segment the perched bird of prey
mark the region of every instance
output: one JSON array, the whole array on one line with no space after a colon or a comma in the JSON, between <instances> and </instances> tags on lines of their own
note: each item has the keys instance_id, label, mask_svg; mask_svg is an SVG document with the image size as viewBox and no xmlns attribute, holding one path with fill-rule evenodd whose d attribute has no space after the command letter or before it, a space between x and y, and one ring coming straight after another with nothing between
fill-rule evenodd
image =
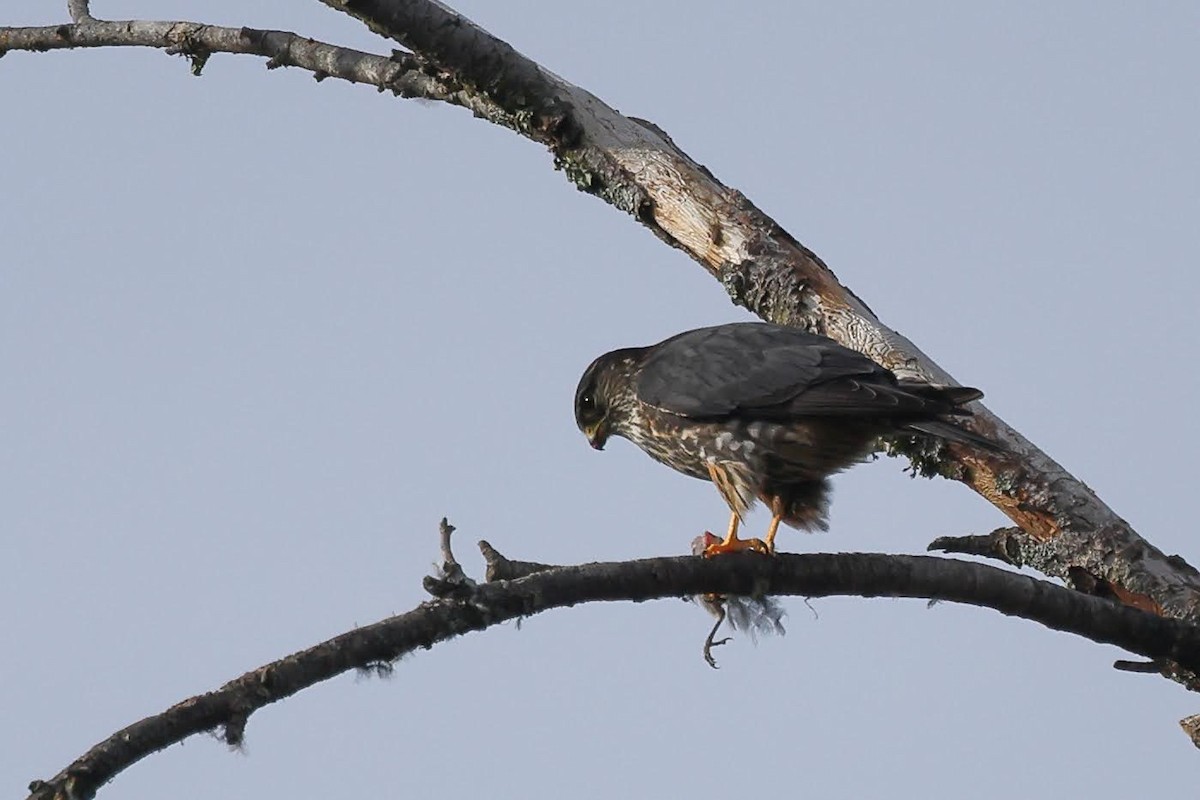
<instances>
[{"instance_id":1,"label":"perched bird of prey","mask_svg":"<svg viewBox=\"0 0 1200 800\"><path fill-rule=\"evenodd\" d=\"M866 458L882 435L914 431L944 440L996 451L997 444L953 425L948 419L972 415L963 405L982 396L980 390L898 379L890 370L824 336L766 323L734 323L684 332L653 346L621 349L600 356L584 371L575 396L576 423L594 448L601 450L610 436L626 437L656 460L690 476L712 481L732 511L726 538L705 548L705 556L747 549L772 553L779 523L806 530L827 529L828 476ZM738 538L739 523L756 500L764 501L773 515L764 540Z\"/></svg>"}]
</instances>

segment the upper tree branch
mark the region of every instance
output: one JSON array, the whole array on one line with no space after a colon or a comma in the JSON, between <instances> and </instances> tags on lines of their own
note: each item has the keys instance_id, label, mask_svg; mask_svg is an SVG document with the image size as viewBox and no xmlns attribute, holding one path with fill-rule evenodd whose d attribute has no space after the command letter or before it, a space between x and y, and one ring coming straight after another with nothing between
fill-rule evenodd
<instances>
[{"instance_id":1,"label":"upper tree branch","mask_svg":"<svg viewBox=\"0 0 1200 800\"><path fill-rule=\"evenodd\" d=\"M654 124L621 115L593 95L553 75L458 14L431 0L323 0L416 51L387 58L329 45L282 32L224 28L181 22L97 22L82 17L86 3L70 5L81 25L0 29L0 51L123 45L158 47L191 56L198 66L210 52L253 53L270 58L269 65L296 65L312 70L317 77L332 76L470 108L473 113L548 145L575 185L632 214L666 242L687 252L720 280L735 301L764 318L823 332L900 372L940 382L953 380L908 340L886 327L819 259L737 191L726 186L680 150ZM1014 455L1007 457L955 451L907 452L919 469L961 479L1020 525L1007 539L1027 566L1154 611L1191 619L1200 618L1200 574L1176 556L1167 557L1143 539L1084 485L989 411L977 405L974 427L1004 442Z\"/></svg>"},{"instance_id":2,"label":"upper tree branch","mask_svg":"<svg viewBox=\"0 0 1200 800\"><path fill-rule=\"evenodd\" d=\"M268 68L288 66L310 70L318 80L330 77L367 85L405 97L418 97L461 106L490 121L516 128L518 122L477 92L468 90L419 56L397 51L388 57L337 46L283 31L224 27L185 21L103 21L80 17L78 24L0 29L0 56L9 51L42 51L62 49L106 47L150 47L192 58L197 72L211 53L250 54L268 58Z\"/></svg>"},{"instance_id":3,"label":"upper tree branch","mask_svg":"<svg viewBox=\"0 0 1200 800\"><path fill-rule=\"evenodd\" d=\"M321 0L425 56L520 120L522 133L548 145L576 185L635 216L661 238L691 255L722 283L734 301L765 319L822 332L902 373L945 384L954 380L911 342L885 325L822 261L744 197L687 156L655 125L622 115L591 94L549 72L464 17L432 0ZM974 428L1003 442L1012 454L1004 456L957 451L907 452L918 469L962 480L999 508L1020 527L1025 564L1073 583L1082 576L1087 584L1145 608L1183 618L1200 618L1200 574L1176 557L1169 558L1143 539L1080 481L991 412L976 403Z\"/></svg>"},{"instance_id":4,"label":"upper tree branch","mask_svg":"<svg viewBox=\"0 0 1200 800\"><path fill-rule=\"evenodd\" d=\"M185 700L160 714L134 723L100 743L49 781L34 781L30 799L87 798L122 770L146 756L194 734L222 727L229 743L240 743L248 717L256 710L350 669L383 669L407 653L459 635L550 609L597 601L635 601L708 594L752 596L775 595L931 598L984 606L1099 642L1115 644L1150 659L1173 661L1200 670L1200 631L1191 626L986 565L932 557L865 554L783 554L770 558L749 554L714 559L681 557L541 569L518 580L478 584L458 580L466 595L426 602L407 613L347 633L243 675L215 691Z\"/></svg>"}]
</instances>

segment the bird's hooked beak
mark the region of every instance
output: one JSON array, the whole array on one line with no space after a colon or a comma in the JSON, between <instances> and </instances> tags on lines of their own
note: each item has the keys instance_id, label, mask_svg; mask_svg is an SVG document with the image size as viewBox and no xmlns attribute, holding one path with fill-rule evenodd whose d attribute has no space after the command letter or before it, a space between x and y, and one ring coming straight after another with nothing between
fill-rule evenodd
<instances>
[{"instance_id":1,"label":"bird's hooked beak","mask_svg":"<svg viewBox=\"0 0 1200 800\"><path fill-rule=\"evenodd\" d=\"M584 432L591 447L596 450L602 450L609 436L609 431L605 420L600 420L594 424L585 427Z\"/></svg>"}]
</instances>

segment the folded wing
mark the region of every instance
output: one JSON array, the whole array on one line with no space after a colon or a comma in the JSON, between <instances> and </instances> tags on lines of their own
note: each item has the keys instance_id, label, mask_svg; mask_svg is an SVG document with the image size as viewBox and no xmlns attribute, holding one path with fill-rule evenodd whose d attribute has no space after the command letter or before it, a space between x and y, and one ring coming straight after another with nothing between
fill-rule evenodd
<instances>
[{"instance_id":1,"label":"folded wing","mask_svg":"<svg viewBox=\"0 0 1200 800\"><path fill-rule=\"evenodd\" d=\"M981 396L978 390L898 381L893 373L870 359L827 338L799 330L762 323L738 323L686 332L655 346L644 362L637 382L638 399L665 411L695 419L712 419L741 416L767 420L801 417L885 417L898 421L949 414L970 414L955 406Z\"/></svg>"}]
</instances>

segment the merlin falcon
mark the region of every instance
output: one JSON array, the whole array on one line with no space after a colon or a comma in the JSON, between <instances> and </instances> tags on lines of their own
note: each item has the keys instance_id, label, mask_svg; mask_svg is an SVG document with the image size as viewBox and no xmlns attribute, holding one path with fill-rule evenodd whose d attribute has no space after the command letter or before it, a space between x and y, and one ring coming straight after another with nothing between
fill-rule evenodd
<instances>
[{"instance_id":1,"label":"merlin falcon","mask_svg":"<svg viewBox=\"0 0 1200 800\"><path fill-rule=\"evenodd\" d=\"M951 418L972 416L964 405L983 396L978 389L902 379L869 358L826 337L769 323L734 323L684 332L652 346L621 349L600 356L584 372L575 395L575 420L593 448L601 449L612 435L630 440L654 459L685 474L713 482L732 512L726 537L704 549L704 556L747 550L773 554L779 523L804 530L825 530L830 489L829 476L867 458L883 435L914 433L987 450L998 450L996 443L953 425ZM773 514L764 539L738 539L739 523L756 501L762 501Z\"/></svg>"}]
</instances>

